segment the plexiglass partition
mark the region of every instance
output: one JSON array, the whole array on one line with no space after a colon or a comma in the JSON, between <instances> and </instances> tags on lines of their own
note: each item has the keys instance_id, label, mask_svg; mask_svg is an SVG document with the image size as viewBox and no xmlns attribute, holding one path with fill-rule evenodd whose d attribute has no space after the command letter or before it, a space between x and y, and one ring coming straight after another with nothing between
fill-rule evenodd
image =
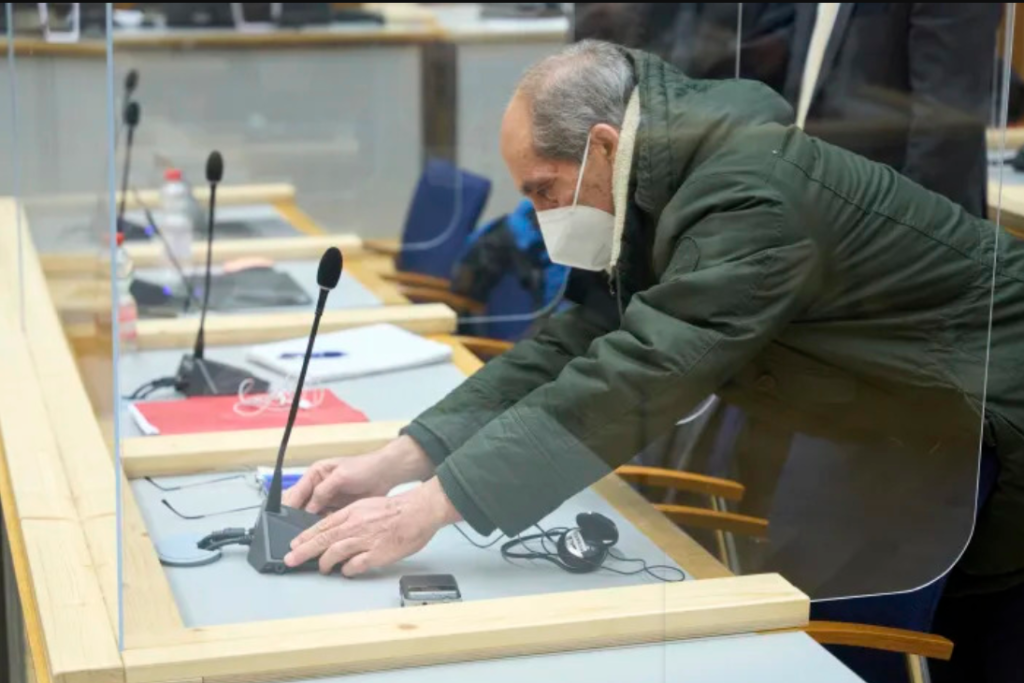
<instances>
[{"instance_id":1,"label":"plexiglass partition","mask_svg":"<svg viewBox=\"0 0 1024 683\"><path fill-rule=\"evenodd\" d=\"M802 626L809 596L814 619L869 622L854 598L936 600L996 584L1020 569L1014 552L1016 407L1017 268L1012 5L720 4L276 5L209 3L32 7L8 12L0 139L12 162L0 168L0 192L17 206L3 247L25 261L14 294L24 300L45 288L56 316L26 316L32 343L63 331L73 363L38 369L46 410L74 415L56 434L58 458L124 664L138 680L285 679L451 663L415 672L447 681L564 668L639 680L670 680L705 665L741 681L757 674L760 646L743 638L688 646L685 639ZM819 652L811 642L780 640L772 664L799 674ZM45 383L70 368L78 384L64 393ZM406 680L411 671L366 675L375 683Z\"/></svg>"},{"instance_id":2,"label":"plexiglass partition","mask_svg":"<svg viewBox=\"0 0 1024 683\"><path fill-rule=\"evenodd\" d=\"M877 9L862 4L744 5L737 7L690 4L640 11L609 5L590 5L578 23L631 47L651 50L694 78L713 79L713 83L674 82L680 100L668 129L677 159L687 147L701 150L683 178L696 186L704 172L718 176L704 185L715 198L690 211L721 212L684 231L697 268L707 268L703 287L678 306L699 326L713 330L704 347L729 359L711 400L684 420L649 458L661 466L734 479L746 487L741 501L725 505L729 511L766 522L766 533L715 539L735 571L778 571L819 600L941 587L968 544L980 502L993 481L995 416L981 413L998 381L988 371L990 321L1000 269L997 256L1013 240L984 217L996 218L998 184L988 188L985 131L1009 74L1004 54L993 68L1002 6ZM722 45L730 42L739 48L733 63ZM762 167L752 165L760 150L766 154ZM776 127L795 121L797 130Z\"/></svg>"},{"instance_id":3,"label":"plexiglass partition","mask_svg":"<svg viewBox=\"0 0 1024 683\"><path fill-rule=\"evenodd\" d=\"M115 379L119 335L114 272L114 121L105 5L92 5L83 13L78 5L5 3L0 18L4 60L0 76L0 127L0 244L4 319L3 384L10 390L0 412L4 457L4 515L11 560L4 584L20 594L19 612L8 612L11 658L10 680L44 680L76 670L83 672L112 667L118 656L120 598L119 515L114 460L117 443ZM77 623L75 638L60 635L60 623ZM65 568L57 582L50 573L57 564ZM130 274L122 270L122 284L127 290Z\"/></svg>"}]
</instances>

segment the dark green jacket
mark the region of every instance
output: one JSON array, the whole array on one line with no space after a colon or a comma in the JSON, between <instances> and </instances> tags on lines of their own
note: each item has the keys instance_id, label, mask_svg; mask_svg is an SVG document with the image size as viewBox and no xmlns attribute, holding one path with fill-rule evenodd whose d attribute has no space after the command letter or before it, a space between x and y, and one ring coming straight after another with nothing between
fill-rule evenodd
<instances>
[{"instance_id":1,"label":"dark green jacket","mask_svg":"<svg viewBox=\"0 0 1024 683\"><path fill-rule=\"evenodd\" d=\"M465 519L478 531L520 532L664 433L711 394L799 421L809 416L854 435L891 428L912 439L961 440L965 462L977 462L992 285L995 289L986 438L997 443L1003 471L965 563L980 573L993 574L1024 569L1024 251L1012 237L885 167L809 137L790 125L790 106L765 86L747 81L692 81L653 56L630 51L637 74L642 116L633 159L629 214L620 258L612 278L622 319L588 303L551 319L537 336L494 360L406 430L436 460L442 486Z\"/></svg>"}]
</instances>

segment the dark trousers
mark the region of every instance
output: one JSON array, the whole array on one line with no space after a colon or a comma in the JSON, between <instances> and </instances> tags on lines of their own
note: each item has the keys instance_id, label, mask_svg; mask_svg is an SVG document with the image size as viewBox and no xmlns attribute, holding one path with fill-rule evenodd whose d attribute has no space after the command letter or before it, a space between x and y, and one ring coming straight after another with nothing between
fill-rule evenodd
<instances>
[{"instance_id":1,"label":"dark trousers","mask_svg":"<svg viewBox=\"0 0 1024 683\"><path fill-rule=\"evenodd\" d=\"M933 631L952 640L955 645L952 659L948 662L930 662L933 683L1024 683L1024 583L1009 589L994 593L967 597L944 597L939 605Z\"/></svg>"}]
</instances>

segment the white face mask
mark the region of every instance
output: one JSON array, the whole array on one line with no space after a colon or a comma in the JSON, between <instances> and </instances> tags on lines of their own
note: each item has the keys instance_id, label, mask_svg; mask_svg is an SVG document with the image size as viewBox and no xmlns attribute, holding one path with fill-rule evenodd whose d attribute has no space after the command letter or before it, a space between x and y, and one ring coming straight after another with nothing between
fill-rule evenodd
<instances>
[{"instance_id":1,"label":"white face mask","mask_svg":"<svg viewBox=\"0 0 1024 683\"><path fill-rule=\"evenodd\" d=\"M593 207L577 204L589 151L590 139L588 135L572 205L538 212L537 217L548 254L553 263L591 271L601 271L609 265L615 228L613 214Z\"/></svg>"}]
</instances>

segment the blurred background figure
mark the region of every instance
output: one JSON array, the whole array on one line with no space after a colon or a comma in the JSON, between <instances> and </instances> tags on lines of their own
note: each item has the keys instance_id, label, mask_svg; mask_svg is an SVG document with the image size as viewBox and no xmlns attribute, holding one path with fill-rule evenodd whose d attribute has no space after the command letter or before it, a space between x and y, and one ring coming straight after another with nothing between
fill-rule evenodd
<instances>
[{"instance_id":1,"label":"blurred background figure","mask_svg":"<svg viewBox=\"0 0 1024 683\"><path fill-rule=\"evenodd\" d=\"M990 117L995 83L993 53L1003 5L999 3L669 3L663 4L577 3L573 38L598 38L653 52L694 78L746 78L758 80L781 92L794 108L795 122L816 137L888 165L927 188L947 196L976 216L986 215L986 162L985 129Z\"/></svg>"},{"instance_id":2,"label":"blurred background figure","mask_svg":"<svg viewBox=\"0 0 1024 683\"><path fill-rule=\"evenodd\" d=\"M740 3L575 3L574 40L598 39L654 53L693 78L731 78L737 75L737 30L740 20ZM742 3L743 39L738 67L740 77L763 81L780 92L784 84L794 10L792 3Z\"/></svg>"},{"instance_id":3,"label":"blurred background figure","mask_svg":"<svg viewBox=\"0 0 1024 683\"><path fill-rule=\"evenodd\" d=\"M998 3L794 3L794 19L784 94L796 110L797 124L810 134L890 166L925 187L949 197L972 214L984 217L986 210L986 157L985 128L991 114L993 86L993 51L1003 6Z\"/></svg>"}]
</instances>

